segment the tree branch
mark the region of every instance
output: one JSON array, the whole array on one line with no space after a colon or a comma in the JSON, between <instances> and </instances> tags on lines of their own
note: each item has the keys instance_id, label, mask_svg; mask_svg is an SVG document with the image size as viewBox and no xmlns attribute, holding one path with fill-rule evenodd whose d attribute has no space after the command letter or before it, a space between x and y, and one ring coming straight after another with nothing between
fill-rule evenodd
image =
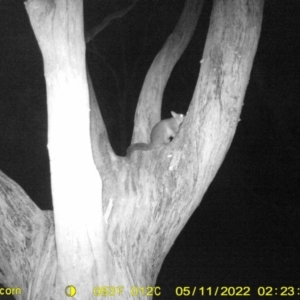
<instances>
[{"instance_id":1,"label":"tree branch","mask_svg":"<svg viewBox=\"0 0 300 300\"><path fill-rule=\"evenodd\" d=\"M155 58L148 72L144 82L142 90L139 97L135 118L135 125L132 140L133 143L137 142L147 142L150 131L157 122L160 121L162 97L167 82L174 67L189 43L196 27L198 19L202 9L203 4L203 0L187 0L183 11L177 24L172 33L168 38L163 47Z\"/></svg>"},{"instance_id":2,"label":"tree branch","mask_svg":"<svg viewBox=\"0 0 300 300\"><path fill-rule=\"evenodd\" d=\"M49 261L36 260L43 254L43 245L48 242L48 238L53 239L53 218L48 214L42 211L36 206L19 185L0 171L0 256L1 260L0 271L0 282L7 286L22 287L22 293L26 296L28 287L28 278L32 278L32 272ZM48 264L48 270L52 269ZM48 252L50 255L54 252ZM52 235L48 233L52 231Z\"/></svg>"},{"instance_id":3,"label":"tree branch","mask_svg":"<svg viewBox=\"0 0 300 300\"><path fill-rule=\"evenodd\" d=\"M139 0L133 0L132 4L126 8L116 12L108 16L99 24L91 29L87 32L86 33L85 39L86 43L88 43L100 32L106 27L108 26L110 22L114 20L122 17L126 14L131 10L132 10L135 5Z\"/></svg>"}]
</instances>

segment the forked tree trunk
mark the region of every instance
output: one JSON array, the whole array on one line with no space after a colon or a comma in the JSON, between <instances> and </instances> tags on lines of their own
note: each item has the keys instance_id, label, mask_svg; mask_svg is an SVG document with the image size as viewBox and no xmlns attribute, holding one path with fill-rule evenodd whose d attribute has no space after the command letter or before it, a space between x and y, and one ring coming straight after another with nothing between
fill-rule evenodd
<instances>
[{"instance_id":1,"label":"forked tree trunk","mask_svg":"<svg viewBox=\"0 0 300 300\"><path fill-rule=\"evenodd\" d=\"M8 259L0 271L0 280L7 285L24 287L24 294L18 299L64 299L64 289L69 283L77 287L77 294L73 299L95 299L93 287L110 285L110 289L95 289L98 299L116 295L120 299L148 299L145 287L154 285L162 263L174 241L199 203L222 162L229 147L236 129L260 33L263 5L263 0L215 0L198 82L189 111L178 136L167 146L151 151L135 151L130 159L115 156L110 147L104 129L96 130L96 121L91 129L100 146L93 145L94 157L104 183L102 192L101 180L93 161L89 129L89 101L85 63L85 52L83 32L82 0L28 0L26 6L35 33L43 55L47 88L49 128L49 145L55 228L54 234L52 213L41 213L23 194L19 202L20 208L9 204L14 200L7 196L19 197L11 191L17 189L5 176L1 176L0 211L1 230L0 256ZM142 121L149 111L140 104L135 126L142 126L149 132L149 127ZM13 231L13 243L20 251L16 254L8 240ZM98 110L93 116L104 127ZM151 122L157 118L157 113L151 117ZM151 82L149 89L157 87ZM17 270L22 270L22 275L16 274ZM138 290L130 290L135 285ZM138 291L138 296L131 295Z\"/></svg>"}]
</instances>

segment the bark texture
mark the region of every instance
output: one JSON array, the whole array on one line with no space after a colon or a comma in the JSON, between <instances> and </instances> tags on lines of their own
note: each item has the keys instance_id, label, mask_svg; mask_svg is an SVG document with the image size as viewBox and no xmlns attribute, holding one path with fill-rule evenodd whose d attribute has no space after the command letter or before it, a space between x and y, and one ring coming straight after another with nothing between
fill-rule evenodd
<instances>
[{"instance_id":1,"label":"bark texture","mask_svg":"<svg viewBox=\"0 0 300 300\"><path fill-rule=\"evenodd\" d=\"M130 230L130 235L126 242L131 249L138 248L137 241L147 246L144 250L137 253L130 267L133 270L139 267L148 284L153 284L164 258L178 235L195 209L200 203L203 196L221 164L229 148L237 126L260 34L263 6L263 1L218 1L214 2L206 44L202 60L200 73L191 104L184 122L176 138L167 146L151 151L135 151L132 155L125 179L126 190L124 194L128 195L126 207L122 207L122 214L131 215L130 222L127 226ZM148 119L148 110L140 109L138 118L141 123L143 118ZM114 215L117 210L113 210L111 225L116 223L118 214ZM152 84L154 90L157 85ZM142 132L139 136L145 136ZM157 108L157 103L153 104Z\"/></svg>"},{"instance_id":2,"label":"bark texture","mask_svg":"<svg viewBox=\"0 0 300 300\"><path fill-rule=\"evenodd\" d=\"M54 210L55 230L58 269L56 278L55 291L51 294L57 299L64 297L65 287L72 283L77 289L76 299L90 299L93 288L100 282L107 282L108 278L103 270L107 270L106 262L107 257L102 209L102 182L94 163L91 145L90 130L89 96L86 72L85 55L85 46L83 28L83 5L82 0L62 0L58 1L42 0L28 0L25 5L34 31L43 55L47 94L48 122L48 146L50 161L52 194Z\"/></svg>"},{"instance_id":3,"label":"bark texture","mask_svg":"<svg viewBox=\"0 0 300 300\"><path fill-rule=\"evenodd\" d=\"M57 268L56 259L53 214L49 211L41 211L26 194L22 188L0 171L0 270L0 282L5 284L8 287L17 287L22 289L22 296L14 296L18 299L26 299L26 295L31 295L31 291L38 285L38 290L46 294L52 292ZM42 272L43 276L36 276ZM37 299L33 297L28 299ZM41 287L44 287L43 292Z\"/></svg>"}]
</instances>

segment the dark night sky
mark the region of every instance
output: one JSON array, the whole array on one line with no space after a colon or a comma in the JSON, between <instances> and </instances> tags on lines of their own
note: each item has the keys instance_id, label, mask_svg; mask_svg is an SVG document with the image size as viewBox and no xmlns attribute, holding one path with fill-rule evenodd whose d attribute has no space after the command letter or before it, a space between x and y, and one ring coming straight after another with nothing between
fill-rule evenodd
<instances>
[{"instance_id":1,"label":"dark night sky","mask_svg":"<svg viewBox=\"0 0 300 300\"><path fill-rule=\"evenodd\" d=\"M299 102L300 76L300 2L296 0L274 0L266 2L261 37L248 88L241 118L233 143L222 166L200 205L176 241L163 266L158 281L164 294L159 299L174 299L175 286L252 286L252 295L256 295L256 287L269 285L280 286L300 285L300 230L299 173L299 121L300 106ZM5 0L0 2L0 49L1 67L0 78L2 95L0 101L0 169L22 186L37 205L43 209L52 209L46 132L47 128L46 98L42 58L29 23L22 1ZM142 0L127 16L114 22L96 37L87 48L88 63L112 144L117 153L122 154L129 143L132 126L134 109L144 76L155 55L159 50L175 25L183 6L183 0ZM170 110L186 113L197 77L208 24L211 5L207 3L191 43L173 72L164 95L163 117L169 117ZM85 8L86 28L90 28L107 15L130 1L103 1L89 0Z\"/></svg>"}]
</instances>

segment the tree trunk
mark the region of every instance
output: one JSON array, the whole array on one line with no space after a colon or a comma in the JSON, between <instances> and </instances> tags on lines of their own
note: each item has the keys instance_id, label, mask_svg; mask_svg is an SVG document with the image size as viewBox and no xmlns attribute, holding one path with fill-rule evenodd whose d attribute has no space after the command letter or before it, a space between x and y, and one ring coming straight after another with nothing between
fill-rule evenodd
<instances>
[{"instance_id":1,"label":"tree trunk","mask_svg":"<svg viewBox=\"0 0 300 300\"><path fill-rule=\"evenodd\" d=\"M94 286L101 282L107 282L108 278L103 270L107 269L106 263L107 259L102 208L102 183L93 160L90 135L89 100L85 60L85 47L83 29L83 5L81 0L50 1L42 0L30 0L25 3L28 14L43 55L47 92L48 114L48 146L50 161L52 194L54 210L55 229L58 263L58 271L56 281L56 299L64 298L64 289L71 283L77 287L77 293L78 299L89 299Z\"/></svg>"},{"instance_id":2,"label":"tree trunk","mask_svg":"<svg viewBox=\"0 0 300 300\"><path fill-rule=\"evenodd\" d=\"M108 144L103 129L91 128L101 144L96 152L100 161L97 168L112 168L99 171L104 182L102 195L102 183L93 161L89 123L89 102L85 64L85 52L83 32L82 2L78 0L27 0L26 7L44 59L48 101L49 127L49 145L55 228L50 213L41 213L23 194L15 207L7 195L18 198L13 192L19 188L7 180L1 180L0 211L3 215L0 234L0 257L7 257L7 263L0 269L0 277L6 285L20 285L24 292L18 299L63 299L66 286L73 284L78 291L73 299L99 299L117 295L121 299L148 299L146 292L159 294L160 290L146 289L154 285L162 263L174 241L199 203L222 162L229 147L236 129L259 37L262 17L263 0L219 0L214 2L209 30L198 81L189 111L178 135L169 145L150 151L134 151L131 160L115 156ZM11 245L10 240L21 250L17 253ZM137 117L135 126L139 126L143 117ZM151 122L157 118L156 113L151 115ZM139 109L141 114L145 114L148 110ZM110 163L105 166L104 159L109 159ZM95 116L101 121L99 110ZM11 230L16 223L16 232ZM161 107L158 100L155 105ZM13 239L9 238L13 231Z\"/></svg>"},{"instance_id":3,"label":"tree trunk","mask_svg":"<svg viewBox=\"0 0 300 300\"><path fill-rule=\"evenodd\" d=\"M221 164L229 148L237 126L259 38L262 18L263 1L223 1L219 0L214 2L208 35L201 64L201 70L191 104L187 115L179 133L169 145L150 151L134 151L128 164L122 170L119 180L124 182L126 189L115 192L123 196L126 204L118 213L117 207L112 211L109 230L121 230L117 226L118 218L121 214L131 216L126 228L130 228L130 235L127 239L127 244L133 245L132 252L137 248L136 241L146 246L134 255L132 271L142 267L141 273L147 285L153 285L163 260L180 232L198 205ZM148 118L149 111L141 109L139 119L143 124L135 123L137 127L145 125L143 120ZM154 84L147 89L155 89L158 85ZM157 106L152 108L157 111ZM127 234L125 229L122 234Z\"/></svg>"}]
</instances>

